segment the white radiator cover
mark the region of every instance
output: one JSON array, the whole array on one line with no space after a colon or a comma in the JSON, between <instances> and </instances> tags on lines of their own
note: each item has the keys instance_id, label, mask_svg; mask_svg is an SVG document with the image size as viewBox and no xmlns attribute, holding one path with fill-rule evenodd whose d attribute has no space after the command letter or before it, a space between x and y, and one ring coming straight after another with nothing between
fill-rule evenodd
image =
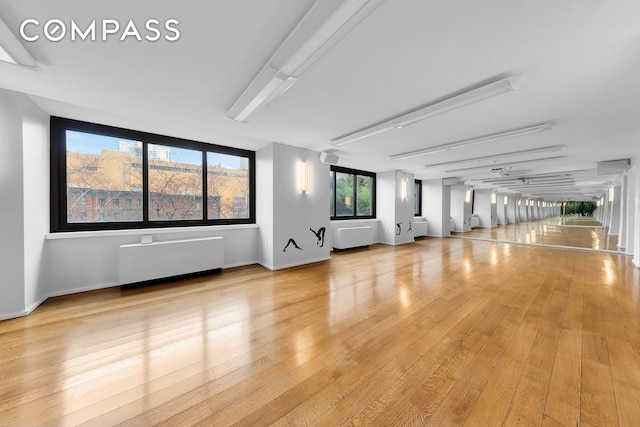
<instances>
[{"instance_id":1,"label":"white radiator cover","mask_svg":"<svg viewBox=\"0 0 640 427\"><path fill-rule=\"evenodd\" d=\"M414 237L418 237L427 236L428 234L428 223L426 219L422 218L418 219L417 217L414 221L413 227L413 231Z\"/></svg>"},{"instance_id":2,"label":"white radiator cover","mask_svg":"<svg viewBox=\"0 0 640 427\"><path fill-rule=\"evenodd\" d=\"M121 285L143 282L177 276L219 269L223 267L224 261L224 241L222 236L205 238L157 242L145 244L120 245L119 250L119 277Z\"/></svg>"},{"instance_id":3,"label":"white radiator cover","mask_svg":"<svg viewBox=\"0 0 640 427\"><path fill-rule=\"evenodd\" d=\"M373 243L372 238L372 226L358 226L356 227L342 227L333 229L332 238L332 246L336 249L344 249L367 246Z\"/></svg>"}]
</instances>

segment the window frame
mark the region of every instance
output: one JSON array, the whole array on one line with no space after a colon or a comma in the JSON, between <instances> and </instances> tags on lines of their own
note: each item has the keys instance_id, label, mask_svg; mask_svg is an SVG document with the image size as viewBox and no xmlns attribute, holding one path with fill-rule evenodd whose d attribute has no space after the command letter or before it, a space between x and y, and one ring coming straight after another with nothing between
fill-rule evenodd
<instances>
[{"instance_id":1,"label":"window frame","mask_svg":"<svg viewBox=\"0 0 640 427\"><path fill-rule=\"evenodd\" d=\"M146 229L241 224L255 224L256 212L256 193L255 152L247 150L128 129L52 116L50 122L50 232L96 231L107 230ZM66 131L75 131L142 142L142 221L69 223L67 219L67 168ZM188 219L174 220L149 220L149 171L148 144L159 144L171 147L202 151L202 219L192 220ZM208 175L207 152L244 157L249 159L249 218L208 219Z\"/></svg>"},{"instance_id":2,"label":"window frame","mask_svg":"<svg viewBox=\"0 0 640 427\"><path fill-rule=\"evenodd\" d=\"M421 217L422 215L422 180L416 180L418 179L414 180L414 193L416 184L418 185L418 190L417 194L418 198L417 200L418 212L414 211L414 217ZM415 201L414 199L414 209L415 207L416 199Z\"/></svg>"},{"instance_id":3,"label":"window frame","mask_svg":"<svg viewBox=\"0 0 640 427\"><path fill-rule=\"evenodd\" d=\"M331 214L329 206L330 220L347 220L370 219L376 219L376 173L372 172L331 165L330 170L334 174L329 176L333 181L333 186L334 190L333 199L334 212L332 216ZM337 174L340 173L354 175L354 198L353 215L343 216L337 216ZM360 176L371 178L372 187L371 192L371 215L358 215L357 204L357 177Z\"/></svg>"}]
</instances>

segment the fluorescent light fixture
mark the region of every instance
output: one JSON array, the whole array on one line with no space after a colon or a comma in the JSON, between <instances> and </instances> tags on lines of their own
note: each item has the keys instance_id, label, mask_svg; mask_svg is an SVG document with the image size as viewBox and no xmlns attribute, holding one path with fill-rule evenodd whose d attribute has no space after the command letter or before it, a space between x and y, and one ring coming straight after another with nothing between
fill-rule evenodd
<instances>
[{"instance_id":1,"label":"fluorescent light fixture","mask_svg":"<svg viewBox=\"0 0 640 427\"><path fill-rule=\"evenodd\" d=\"M527 164L543 162L559 160L567 158L567 156L556 156L552 157L537 159L522 161L507 163L502 164L490 165L492 167L496 168L497 167L508 167L513 165L522 164ZM485 170L488 166L483 166L479 167L476 167L460 169L444 171L446 173L466 172L468 171Z\"/></svg>"},{"instance_id":2,"label":"fluorescent light fixture","mask_svg":"<svg viewBox=\"0 0 640 427\"><path fill-rule=\"evenodd\" d=\"M306 162L300 162L299 179L299 188L302 193L306 193L310 191L310 164Z\"/></svg>"},{"instance_id":3,"label":"fluorescent light fixture","mask_svg":"<svg viewBox=\"0 0 640 427\"><path fill-rule=\"evenodd\" d=\"M423 149L390 156L390 160L402 160L420 156L442 152L488 142L534 133L541 132L552 128L552 123L544 123L542 124L525 127L473 138L440 145ZM551 151L559 151L564 146L544 147ZM512 155L517 155L518 153L508 153L503 156Z\"/></svg>"},{"instance_id":4,"label":"fluorescent light fixture","mask_svg":"<svg viewBox=\"0 0 640 427\"><path fill-rule=\"evenodd\" d=\"M311 65L334 46L337 42L354 28L385 0L317 0L310 9L227 112L227 117L240 122L246 122L260 109L291 87Z\"/></svg>"},{"instance_id":5,"label":"fluorescent light fixture","mask_svg":"<svg viewBox=\"0 0 640 427\"><path fill-rule=\"evenodd\" d=\"M0 61L7 62L16 65L32 68L38 68L38 64L31 55L25 48L17 37L13 33L5 23L0 18Z\"/></svg>"},{"instance_id":6,"label":"fluorescent light fixture","mask_svg":"<svg viewBox=\"0 0 640 427\"><path fill-rule=\"evenodd\" d=\"M512 91L516 89L515 83L522 77L522 73L506 77L478 87L435 101L417 109L406 113L395 116L387 120L331 140L335 146L340 146L355 142L378 134L393 129L398 129L444 113L481 101L488 98Z\"/></svg>"},{"instance_id":7,"label":"fluorescent light fixture","mask_svg":"<svg viewBox=\"0 0 640 427\"><path fill-rule=\"evenodd\" d=\"M511 157L525 156L527 155L561 151L563 147L561 144L556 146L552 146L520 151L516 152L512 152L468 159L425 165L426 168L449 166L457 164L473 163L477 163L485 161L493 161Z\"/></svg>"}]
</instances>

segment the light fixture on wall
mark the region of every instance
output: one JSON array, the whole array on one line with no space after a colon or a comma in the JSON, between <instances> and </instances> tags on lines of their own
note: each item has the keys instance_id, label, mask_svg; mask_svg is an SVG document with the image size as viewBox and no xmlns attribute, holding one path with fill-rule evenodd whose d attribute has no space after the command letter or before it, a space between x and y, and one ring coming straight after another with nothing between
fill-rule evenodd
<instances>
[{"instance_id":1,"label":"light fixture on wall","mask_svg":"<svg viewBox=\"0 0 640 427\"><path fill-rule=\"evenodd\" d=\"M491 97L509 92L516 89L516 82L522 77L522 73L506 77L466 90L445 98L437 100L419 108L409 112L395 116L382 122L336 138L330 141L335 145L340 146L348 144L394 129L398 129L421 121L486 99Z\"/></svg>"},{"instance_id":2,"label":"light fixture on wall","mask_svg":"<svg viewBox=\"0 0 640 427\"><path fill-rule=\"evenodd\" d=\"M403 201L406 201L408 198L408 182L407 178L403 178L402 180L401 195Z\"/></svg>"},{"instance_id":3,"label":"light fixture on wall","mask_svg":"<svg viewBox=\"0 0 640 427\"><path fill-rule=\"evenodd\" d=\"M614 200L614 187L610 187L608 190L609 202L613 202Z\"/></svg>"},{"instance_id":4,"label":"light fixture on wall","mask_svg":"<svg viewBox=\"0 0 640 427\"><path fill-rule=\"evenodd\" d=\"M517 205L520 206L521 206L521 201L523 200L519 198L518 200L517 198Z\"/></svg>"},{"instance_id":5,"label":"light fixture on wall","mask_svg":"<svg viewBox=\"0 0 640 427\"><path fill-rule=\"evenodd\" d=\"M333 47L337 42L354 28L385 0L317 0L279 47L228 111L226 116L239 122L246 122L252 117L254 113L290 88L312 64Z\"/></svg>"},{"instance_id":6,"label":"light fixture on wall","mask_svg":"<svg viewBox=\"0 0 640 427\"><path fill-rule=\"evenodd\" d=\"M471 201L472 190L469 188L466 189L465 199L465 203L470 203Z\"/></svg>"},{"instance_id":7,"label":"light fixture on wall","mask_svg":"<svg viewBox=\"0 0 640 427\"><path fill-rule=\"evenodd\" d=\"M390 156L390 160L400 160L457 149L479 144L545 131L553 128L550 122L541 124L519 128L492 134L461 140L427 148ZM479 162L485 160L510 157L514 156L554 151L560 151L563 146L559 145L523 151L506 153L497 155L464 160L456 162L451 162L449 164L475 161ZM443 163L434 166L446 165L448 163Z\"/></svg>"},{"instance_id":8,"label":"light fixture on wall","mask_svg":"<svg viewBox=\"0 0 640 427\"><path fill-rule=\"evenodd\" d=\"M30 68L38 68L38 64L35 60L5 23L0 18L0 60L12 64Z\"/></svg>"},{"instance_id":9,"label":"light fixture on wall","mask_svg":"<svg viewBox=\"0 0 640 427\"><path fill-rule=\"evenodd\" d=\"M497 204L497 194L494 192L492 192L491 195L491 204Z\"/></svg>"},{"instance_id":10,"label":"light fixture on wall","mask_svg":"<svg viewBox=\"0 0 640 427\"><path fill-rule=\"evenodd\" d=\"M310 179L311 181L310 172L310 164L306 162L300 162L299 177L299 188L301 192L306 193L310 191Z\"/></svg>"},{"instance_id":11,"label":"light fixture on wall","mask_svg":"<svg viewBox=\"0 0 640 427\"><path fill-rule=\"evenodd\" d=\"M506 205L508 204L508 197L506 194L503 199L503 204Z\"/></svg>"}]
</instances>

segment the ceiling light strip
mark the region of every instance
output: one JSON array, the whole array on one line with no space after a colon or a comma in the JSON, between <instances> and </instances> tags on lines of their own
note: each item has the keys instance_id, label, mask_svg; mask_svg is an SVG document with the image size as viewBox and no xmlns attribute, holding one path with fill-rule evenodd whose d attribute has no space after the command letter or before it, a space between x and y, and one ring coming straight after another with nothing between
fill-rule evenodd
<instances>
[{"instance_id":1,"label":"ceiling light strip","mask_svg":"<svg viewBox=\"0 0 640 427\"><path fill-rule=\"evenodd\" d=\"M381 133L396 128L401 128L444 113L478 102L491 97L510 92L516 89L515 83L521 78L522 73L506 77L431 103L410 112L395 116L387 120L331 140L335 146L341 146L355 142Z\"/></svg>"},{"instance_id":2,"label":"ceiling light strip","mask_svg":"<svg viewBox=\"0 0 640 427\"><path fill-rule=\"evenodd\" d=\"M240 122L247 122L260 109L282 94L296 82L305 71L380 5L385 0L317 0L311 8L263 67L244 91L227 112L227 117Z\"/></svg>"},{"instance_id":3,"label":"ceiling light strip","mask_svg":"<svg viewBox=\"0 0 640 427\"><path fill-rule=\"evenodd\" d=\"M467 168L452 170L445 171L445 173L451 173L471 171L481 170L485 170L489 167L496 168L505 167L509 167L513 165L522 164L527 164L544 162L561 160L566 158L569 156L556 156L552 157L522 161L486 166Z\"/></svg>"},{"instance_id":4,"label":"ceiling light strip","mask_svg":"<svg viewBox=\"0 0 640 427\"><path fill-rule=\"evenodd\" d=\"M425 155L437 153L484 143L540 132L548 130L552 128L552 123L545 123L501 132L449 143L423 149L390 156L390 160L402 160ZM555 146L560 148L563 146Z\"/></svg>"},{"instance_id":5,"label":"ceiling light strip","mask_svg":"<svg viewBox=\"0 0 640 427\"><path fill-rule=\"evenodd\" d=\"M457 161L447 162L425 165L425 168L430 168L446 166L450 166L458 164L475 163L479 163L487 161L494 161L505 158L521 156L525 156L527 155L561 151L563 147L561 144L557 146L544 147L540 148L506 153L474 158L461 160Z\"/></svg>"}]
</instances>

